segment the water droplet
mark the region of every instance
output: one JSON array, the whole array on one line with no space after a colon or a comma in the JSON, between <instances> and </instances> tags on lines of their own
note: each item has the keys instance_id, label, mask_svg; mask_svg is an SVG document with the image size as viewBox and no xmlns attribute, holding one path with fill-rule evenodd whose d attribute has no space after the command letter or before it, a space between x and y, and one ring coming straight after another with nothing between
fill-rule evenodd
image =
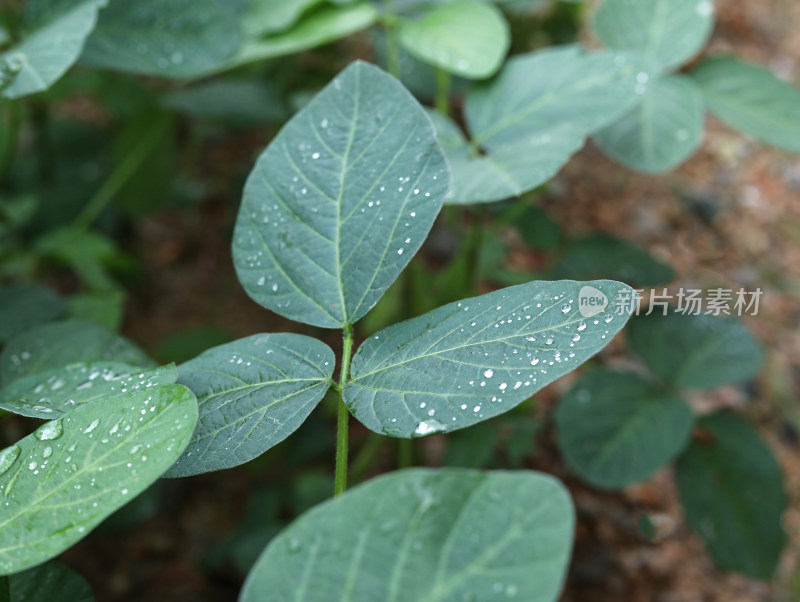
<instances>
[{"instance_id":1,"label":"water droplet","mask_svg":"<svg viewBox=\"0 0 800 602\"><path fill-rule=\"evenodd\" d=\"M299 553L302 549L302 544L299 539L291 537L287 541L287 546L290 553Z\"/></svg>"},{"instance_id":2,"label":"water droplet","mask_svg":"<svg viewBox=\"0 0 800 602\"><path fill-rule=\"evenodd\" d=\"M60 419L45 423L34 432L34 434L37 439L41 441L54 440L59 438L63 433L63 427Z\"/></svg>"},{"instance_id":3,"label":"water droplet","mask_svg":"<svg viewBox=\"0 0 800 602\"><path fill-rule=\"evenodd\" d=\"M43 458L47 458L51 456L53 452L52 446L48 446L44 448L42 452L42 456Z\"/></svg>"},{"instance_id":4,"label":"water droplet","mask_svg":"<svg viewBox=\"0 0 800 602\"><path fill-rule=\"evenodd\" d=\"M572 308L571 305L567 304L566 304L562 306L561 311L561 312L565 314L570 312Z\"/></svg>"},{"instance_id":5,"label":"water droplet","mask_svg":"<svg viewBox=\"0 0 800 602\"><path fill-rule=\"evenodd\" d=\"M492 369L488 369L484 371L484 375L486 378L490 378L492 377L494 373Z\"/></svg>"},{"instance_id":6,"label":"water droplet","mask_svg":"<svg viewBox=\"0 0 800 602\"><path fill-rule=\"evenodd\" d=\"M577 325L577 330L580 332L586 329L587 326L586 323L581 321Z\"/></svg>"},{"instance_id":7,"label":"water droplet","mask_svg":"<svg viewBox=\"0 0 800 602\"><path fill-rule=\"evenodd\" d=\"M427 420L419 423L415 429L414 434L418 436L423 436L427 435L443 430L444 426L436 420Z\"/></svg>"},{"instance_id":8,"label":"water droplet","mask_svg":"<svg viewBox=\"0 0 800 602\"><path fill-rule=\"evenodd\" d=\"M582 337L578 334L574 334L572 337L572 341L574 342L578 342L581 338Z\"/></svg>"},{"instance_id":9,"label":"water droplet","mask_svg":"<svg viewBox=\"0 0 800 602\"><path fill-rule=\"evenodd\" d=\"M90 433L99 425L100 421L99 419L95 419L84 429L83 433L86 434Z\"/></svg>"},{"instance_id":10,"label":"water droplet","mask_svg":"<svg viewBox=\"0 0 800 602\"><path fill-rule=\"evenodd\" d=\"M16 444L1 451L0 452L0 476L6 473L18 458L20 454L20 448Z\"/></svg>"}]
</instances>

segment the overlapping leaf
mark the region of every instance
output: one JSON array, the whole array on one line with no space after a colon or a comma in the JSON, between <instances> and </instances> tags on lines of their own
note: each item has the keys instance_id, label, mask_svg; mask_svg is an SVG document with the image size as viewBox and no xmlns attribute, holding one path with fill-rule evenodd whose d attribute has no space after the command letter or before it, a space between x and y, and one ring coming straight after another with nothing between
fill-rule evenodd
<instances>
[{"instance_id":1,"label":"overlapping leaf","mask_svg":"<svg viewBox=\"0 0 800 602\"><path fill-rule=\"evenodd\" d=\"M677 466L677 482L688 522L704 539L718 564L724 569L739 572L755 578L767 580L772 577L786 541L786 535L782 527L782 515L788 505L783 483L784 478L781 469L769 449L745 420L729 413L718 413L701 419L698 426L705 430L705 436L694 440L688 450L681 457Z\"/></svg>"},{"instance_id":2,"label":"overlapping leaf","mask_svg":"<svg viewBox=\"0 0 800 602\"><path fill-rule=\"evenodd\" d=\"M645 480L675 457L687 444L693 422L693 414L688 405L678 397L664 393L634 374L605 371L592 373L583 378L560 400L555 415L558 441L567 464L589 483L604 488L620 488Z\"/></svg>"},{"instance_id":3,"label":"overlapping leaf","mask_svg":"<svg viewBox=\"0 0 800 602\"><path fill-rule=\"evenodd\" d=\"M454 176L454 186L446 202L464 204L500 200L530 190L552 177L583 144L587 135L612 122L632 107L646 91L641 64L632 56L610 52L587 52L574 45L539 51L511 58L495 80L471 89L466 99L465 118L470 140L466 140L456 125L443 116L436 116L435 123Z\"/></svg>"},{"instance_id":4,"label":"overlapping leaf","mask_svg":"<svg viewBox=\"0 0 800 602\"><path fill-rule=\"evenodd\" d=\"M712 113L730 126L772 146L792 152L800 152L800 89L781 80L765 69L733 57L720 56L707 59L691 71L690 75L702 90L707 104Z\"/></svg>"},{"instance_id":5,"label":"overlapping leaf","mask_svg":"<svg viewBox=\"0 0 800 602\"><path fill-rule=\"evenodd\" d=\"M649 315L638 316L632 320L627 331L631 346L642 358L653 373L666 383L678 388L695 388L706 389L728 384L743 382L753 377L760 367L763 359L763 349L741 322L731 317L707 315L683 314L672 308L666 315L657 311Z\"/></svg>"},{"instance_id":6,"label":"overlapping leaf","mask_svg":"<svg viewBox=\"0 0 800 602\"><path fill-rule=\"evenodd\" d=\"M397 437L413 437L463 428L508 411L546 385L575 368L604 347L625 324L629 314L615 315L617 298L633 293L626 285L613 281L557 282L532 282L443 306L428 313L385 329L363 343L351 361L351 378L343 392L345 402L355 417L373 431Z\"/></svg>"},{"instance_id":7,"label":"overlapping leaf","mask_svg":"<svg viewBox=\"0 0 800 602\"><path fill-rule=\"evenodd\" d=\"M228 3L215 0L172 0L167 3L160 0L113 0L102 13L96 29L89 39L81 59L82 63L96 67L175 78L194 77L207 73L221 66L238 51L241 43L238 15Z\"/></svg>"},{"instance_id":8,"label":"overlapping leaf","mask_svg":"<svg viewBox=\"0 0 800 602\"><path fill-rule=\"evenodd\" d=\"M674 169L693 154L702 142L704 114L705 107L702 95L690 79L682 76L660 77L652 84L639 105L618 120L595 135L595 140L602 150L617 161L633 169L647 173L660 173Z\"/></svg>"},{"instance_id":9,"label":"overlapping leaf","mask_svg":"<svg viewBox=\"0 0 800 602\"><path fill-rule=\"evenodd\" d=\"M300 426L328 390L335 363L334 353L325 344L315 339L295 334L259 334L213 348L179 367L180 381L194 392L199 401L199 421L190 442L183 454L166 475L172 477L185 476L233 467L253 459L283 440Z\"/></svg>"},{"instance_id":10,"label":"overlapping leaf","mask_svg":"<svg viewBox=\"0 0 800 602\"><path fill-rule=\"evenodd\" d=\"M625 0L605 0L594 17L594 30L606 47L622 51L637 51L645 60L649 71L655 74L681 65L694 56L708 41L714 22L714 0L649 0L645 2Z\"/></svg>"},{"instance_id":11,"label":"overlapping leaf","mask_svg":"<svg viewBox=\"0 0 800 602\"><path fill-rule=\"evenodd\" d=\"M93 602L94 598L89 585L82 577L67 567L57 562L49 562L15 574L9 577L10 602L32 602L50 600L63 600L67 602Z\"/></svg>"},{"instance_id":12,"label":"overlapping leaf","mask_svg":"<svg viewBox=\"0 0 800 602\"><path fill-rule=\"evenodd\" d=\"M95 400L133 391L176 382L178 375L173 364L150 370L146 370L115 362L78 362L64 367L35 373L19 379L0 389L0 408L14 413L37 418L52 419L71 411L75 407Z\"/></svg>"},{"instance_id":13,"label":"overlapping leaf","mask_svg":"<svg viewBox=\"0 0 800 602\"><path fill-rule=\"evenodd\" d=\"M178 457L188 442L197 420L197 403L191 392L179 385L166 385L99 400L79 407L63 417L45 424L13 446L0 452L0 491L3 497L3 512L0 516L0 574L14 573L52 558L82 538L104 518L141 492L164 472Z\"/></svg>"},{"instance_id":14,"label":"overlapping leaf","mask_svg":"<svg viewBox=\"0 0 800 602\"><path fill-rule=\"evenodd\" d=\"M77 60L89 35L96 24L98 10L107 5L107 0L29 0L25 6L22 19L23 38L19 44L0 56L0 63L10 61L15 63L14 70L18 69L12 82L2 90L3 96L13 99L45 90L63 75Z\"/></svg>"},{"instance_id":15,"label":"overlapping leaf","mask_svg":"<svg viewBox=\"0 0 800 602\"><path fill-rule=\"evenodd\" d=\"M374 66L357 61L340 74L283 128L259 159L246 184L234 234L233 251L236 272L247 293L261 305L291 319L323 327L337 328L360 319L378 300L424 242L449 187L449 173L429 119L414 98L395 79Z\"/></svg>"},{"instance_id":16,"label":"overlapping leaf","mask_svg":"<svg viewBox=\"0 0 800 602\"><path fill-rule=\"evenodd\" d=\"M46 324L28 331L13 338L0 355L0 379L5 387L12 382L25 376L83 361L112 361L136 366L151 367L153 363L142 350L125 338L94 323L78 321L66 321Z\"/></svg>"},{"instance_id":17,"label":"overlapping leaf","mask_svg":"<svg viewBox=\"0 0 800 602\"><path fill-rule=\"evenodd\" d=\"M360 602L412 600L422 602L471 599L480 600L516 599L531 602L555 602L561 590L571 548L574 518L569 497L563 486L549 476L531 472L491 473L454 469L433 470L415 469L379 477L309 511L272 540L250 572L240 598L241 602L253 602L269 599L301 599L309 602L337 600Z\"/></svg>"},{"instance_id":18,"label":"overlapping leaf","mask_svg":"<svg viewBox=\"0 0 800 602\"><path fill-rule=\"evenodd\" d=\"M12 337L33 327L50 321L60 316L66 309L66 305L60 296L49 289L34 285L17 285L7 287L0 290L0 343L4 343Z\"/></svg>"},{"instance_id":19,"label":"overlapping leaf","mask_svg":"<svg viewBox=\"0 0 800 602\"><path fill-rule=\"evenodd\" d=\"M502 12L493 5L482 0L456 0L428 9L421 18L404 21L399 28L399 40L410 54L423 61L460 76L473 79L481 79L493 75L500 67L510 44L510 32Z\"/></svg>"}]
</instances>

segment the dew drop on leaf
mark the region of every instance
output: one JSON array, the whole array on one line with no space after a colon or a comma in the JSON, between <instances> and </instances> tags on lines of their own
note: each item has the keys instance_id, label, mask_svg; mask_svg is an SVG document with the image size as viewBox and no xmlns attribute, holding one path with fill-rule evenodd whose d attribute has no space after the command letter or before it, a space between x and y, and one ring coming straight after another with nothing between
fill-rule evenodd
<instances>
[{"instance_id":1,"label":"dew drop on leaf","mask_svg":"<svg viewBox=\"0 0 800 602\"><path fill-rule=\"evenodd\" d=\"M6 473L15 462L20 454L20 450L18 446L14 445L1 451L0 452L0 476Z\"/></svg>"},{"instance_id":2,"label":"dew drop on leaf","mask_svg":"<svg viewBox=\"0 0 800 602\"><path fill-rule=\"evenodd\" d=\"M41 441L45 441L58 439L63 434L63 427L60 419L45 423L34 432L34 434L37 439Z\"/></svg>"}]
</instances>

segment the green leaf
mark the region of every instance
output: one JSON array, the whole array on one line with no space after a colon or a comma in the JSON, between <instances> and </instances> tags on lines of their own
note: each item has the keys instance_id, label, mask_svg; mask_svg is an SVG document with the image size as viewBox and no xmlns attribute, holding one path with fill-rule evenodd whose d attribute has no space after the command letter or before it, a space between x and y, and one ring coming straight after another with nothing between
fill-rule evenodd
<instances>
[{"instance_id":1,"label":"green leaf","mask_svg":"<svg viewBox=\"0 0 800 602\"><path fill-rule=\"evenodd\" d=\"M431 8L419 19L402 21L399 28L399 41L409 53L419 59L456 75L472 79L481 79L491 76L500 68L510 45L510 34L509 27L501 11L495 6L483 0L456 0Z\"/></svg>"},{"instance_id":2,"label":"green leaf","mask_svg":"<svg viewBox=\"0 0 800 602\"><path fill-rule=\"evenodd\" d=\"M239 52L226 64L225 69L253 62L297 53L332 42L367 28L377 21L378 12L373 3L364 1L342 6L324 7L311 13L293 26L290 30L264 38L254 37L246 38Z\"/></svg>"},{"instance_id":3,"label":"green leaf","mask_svg":"<svg viewBox=\"0 0 800 602\"><path fill-rule=\"evenodd\" d=\"M561 399L554 414L559 445L569 467L591 484L601 488L617 489L645 480L677 456L688 442L694 418L690 407L679 397L661 391L635 374L600 370L582 377Z\"/></svg>"},{"instance_id":4,"label":"green leaf","mask_svg":"<svg viewBox=\"0 0 800 602\"><path fill-rule=\"evenodd\" d=\"M64 321L43 325L28 331L11 339L0 355L0 379L5 387L12 382L25 376L83 361L110 361L144 367L152 367L153 363L142 350L125 338L94 323L75 321Z\"/></svg>"},{"instance_id":5,"label":"green leaf","mask_svg":"<svg viewBox=\"0 0 800 602\"><path fill-rule=\"evenodd\" d=\"M544 183L556 175L569 158L585 144L585 134L582 129L569 124L563 124L514 141L508 141L483 154L476 151L453 121L440 113L429 111L435 127L440 143L449 164L452 178L452 188L446 200L449 204L466 204L497 201L517 196Z\"/></svg>"},{"instance_id":6,"label":"green leaf","mask_svg":"<svg viewBox=\"0 0 800 602\"><path fill-rule=\"evenodd\" d=\"M57 562L49 562L9 576L10 600L14 602L54 600L62 600L66 602L93 602L94 598L90 586L81 576L69 568Z\"/></svg>"},{"instance_id":7,"label":"green leaf","mask_svg":"<svg viewBox=\"0 0 800 602\"><path fill-rule=\"evenodd\" d=\"M664 382L678 388L709 389L723 385L743 382L753 377L759 369L763 360L763 349L739 320L723 316L682 314L675 310L664 315L657 311L648 316L638 316L631 320L627 333L632 348L644 361L650 370Z\"/></svg>"},{"instance_id":8,"label":"green leaf","mask_svg":"<svg viewBox=\"0 0 800 602\"><path fill-rule=\"evenodd\" d=\"M491 473L459 469L414 469L378 477L320 505L300 517L270 542L247 578L239 602L253 602L269 599L302 599L308 602L338 600L365 602L403 600L422 602L471 599L480 600L519 599L528 602L555 602L562 587L571 548L574 522L571 500L562 485L549 476L533 472Z\"/></svg>"},{"instance_id":9,"label":"green leaf","mask_svg":"<svg viewBox=\"0 0 800 602\"><path fill-rule=\"evenodd\" d=\"M178 376L176 368L172 364L151 370L146 370L114 362L78 362L64 367L35 373L19 379L0 389L0 408L21 415L45 419L53 419L71 411L74 407L102 398L159 385L176 383Z\"/></svg>"},{"instance_id":10,"label":"green leaf","mask_svg":"<svg viewBox=\"0 0 800 602\"><path fill-rule=\"evenodd\" d=\"M113 331L118 330L123 318L125 295L121 290L105 290L97 293L88 293L73 295L68 298L68 311L67 315L69 319L93 322Z\"/></svg>"},{"instance_id":11,"label":"green leaf","mask_svg":"<svg viewBox=\"0 0 800 602\"><path fill-rule=\"evenodd\" d=\"M16 335L37 326L51 321L59 317L66 309L66 305L60 296L47 288L31 284L8 286L0 290L0 343L4 343Z\"/></svg>"},{"instance_id":12,"label":"green leaf","mask_svg":"<svg viewBox=\"0 0 800 602\"><path fill-rule=\"evenodd\" d=\"M363 343L354 356L351 365L351 380L343 391L345 402L355 417L372 430L396 437L411 437L460 429L508 411L548 384L572 370L603 348L624 325L628 316L615 315L612 306L617 295L631 292L627 286L613 281L558 282L531 282L443 306L431 312L387 328ZM590 298L598 300L596 305L588 305Z\"/></svg>"},{"instance_id":13,"label":"green leaf","mask_svg":"<svg viewBox=\"0 0 800 602\"><path fill-rule=\"evenodd\" d=\"M661 173L674 169L692 155L702 143L705 107L702 94L689 78L682 76L660 77L653 83L643 97L641 103L621 118L595 135L595 140L600 148L613 159L632 169L647 173Z\"/></svg>"},{"instance_id":14,"label":"green leaf","mask_svg":"<svg viewBox=\"0 0 800 602\"><path fill-rule=\"evenodd\" d=\"M18 45L0 56L3 61L16 63L14 70L19 69L14 80L3 91L3 96L13 99L46 90L76 62L87 38L96 24L98 10L107 5L107 0L29 0L25 5L21 23L22 39Z\"/></svg>"},{"instance_id":15,"label":"green leaf","mask_svg":"<svg viewBox=\"0 0 800 602\"><path fill-rule=\"evenodd\" d=\"M745 62L733 57L720 56L706 59L691 71L690 75L701 88L710 111L721 120L730 126L765 143L790 152L800 152L800 89L779 79L764 68Z\"/></svg>"},{"instance_id":16,"label":"green leaf","mask_svg":"<svg viewBox=\"0 0 800 602\"><path fill-rule=\"evenodd\" d=\"M0 452L0 489L3 493L3 513L0 517L0 574L14 573L52 558L78 541L115 510L132 499L160 476L178 457L188 442L197 419L197 405L194 395L183 386L167 385L146 390L141 390L79 406L66 416L45 424L15 445Z\"/></svg>"},{"instance_id":17,"label":"green leaf","mask_svg":"<svg viewBox=\"0 0 800 602\"><path fill-rule=\"evenodd\" d=\"M179 367L180 382L190 388L199 400L199 420L191 440L183 454L166 475L170 477L186 476L234 467L254 459L296 431L329 389L335 362L334 354L324 343L312 338L295 334L258 334L210 349Z\"/></svg>"},{"instance_id":18,"label":"green leaf","mask_svg":"<svg viewBox=\"0 0 800 602\"><path fill-rule=\"evenodd\" d=\"M782 471L769 449L750 425L743 419L731 413L717 413L701 419L699 425L707 435L696 438L679 460L677 467L677 481L687 520L691 527L702 536L719 566L727 570L739 572L754 578L768 580L773 575L787 538L781 524L782 513L787 509L787 498L784 488Z\"/></svg>"},{"instance_id":19,"label":"green leaf","mask_svg":"<svg viewBox=\"0 0 800 602\"><path fill-rule=\"evenodd\" d=\"M634 286L652 286L671 282L675 277L674 271L667 265L657 260L644 250L621 239L605 234L593 234L570 242L551 271L553 278L583 280L605 278L618 280Z\"/></svg>"},{"instance_id":20,"label":"green leaf","mask_svg":"<svg viewBox=\"0 0 800 602\"><path fill-rule=\"evenodd\" d=\"M247 36L254 37L284 31L297 22L302 14L321 4L324 4L324 0L250 0L242 17L242 28ZM334 0L334 4L345 4L350 3L354 0Z\"/></svg>"},{"instance_id":21,"label":"green leaf","mask_svg":"<svg viewBox=\"0 0 800 602\"><path fill-rule=\"evenodd\" d=\"M166 3L161 0L113 0L107 9L103 11L96 29L87 42L81 61L88 66L174 78L197 77L220 67L237 52L242 42L237 13L224 3L217 0L172 0Z\"/></svg>"},{"instance_id":22,"label":"green leaf","mask_svg":"<svg viewBox=\"0 0 800 602\"><path fill-rule=\"evenodd\" d=\"M442 116L436 116L435 123L453 173L453 188L446 202L463 204L501 200L531 190L553 176L583 144L587 135L615 120L639 101L647 86L636 81L642 67L634 57L612 52L586 52L574 45L543 50L511 58L497 77L490 82L472 88L466 98L465 121L471 138L467 142L457 126Z\"/></svg>"},{"instance_id":23,"label":"green leaf","mask_svg":"<svg viewBox=\"0 0 800 602\"><path fill-rule=\"evenodd\" d=\"M685 63L702 49L709 39L714 22L714 0L649 0L645 2L631 2L627 0L605 0L596 13L593 24L595 32L604 45L615 50L639 52L645 60L649 71L654 74L675 68Z\"/></svg>"},{"instance_id":24,"label":"green leaf","mask_svg":"<svg viewBox=\"0 0 800 602\"><path fill-rule=\"evenodd\" d=\"M285 126L260 157L247 182L234 233L233 256L238 278L253 301L287 318L322 327L335 328L354 323L374 305L424 242L450 185L447 167L430 122L417 102L393 77L368 63L356 62L346 69Z\"/></svg>"}]
</instances>

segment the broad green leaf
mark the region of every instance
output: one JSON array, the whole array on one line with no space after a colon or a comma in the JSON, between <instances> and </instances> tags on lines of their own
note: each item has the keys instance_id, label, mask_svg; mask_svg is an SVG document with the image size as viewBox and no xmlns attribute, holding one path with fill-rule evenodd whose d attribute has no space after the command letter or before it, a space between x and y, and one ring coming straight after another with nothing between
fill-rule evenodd
<instances>
[{"instance_id":1,"label":"broad green leaf","mask_svg":"<svg viewBox=\"0 0 800 602\"><path fill-rule=\"evenodd\" d=\"M165 3L161 0L113 0L101 14L97 27L89 39L81 59L81 63L94 67L174 78L197 77L220 67L237 52L241 44L238 15L227 3L216 0L171 0Z\"/></svg>"},{"instance_id":2,"label":"broad green leaf","mask_svg":"<svg viewBox=\"0 0 800 602\"><path fill-rule=\"evenodd\" d=\"M780 467L770 451L753 428L743 419L731 413L717 413L701 419L698 426L705 432L705 436L696 438L679 460L677 467L677 482L688 523L704 539L716 561L724 569L739 572L754 578L767 580L772 577L786 541L786 535L782 527L782 515L787 507L787 497L784 488L784 477Z\"/></svg>"},{"instance_id":3,"label":"broad green leaf","mask_svg":"<svg viewBox=\"0 0 800 602\"><path fill-rule=\"evenodd\" d=\"M490 151L504 143L513 143L526 136L531 136L561 124L572 124L590 134L612 122L641 100L648 86L642 80L642 66L635 56L607 51L588 52L574 45L551 48L513 57L507 63L496 79L472 89L466 99L466 119L474 146Z\"/></svg>"},{"instance_id":4,"label":"broad green leaf","mask_svg":"<svg viewBox=\"0 0 800 602\"><path fill-rule=\"evenodd\" d=\"M569 124L562 124L514 141L508 141L486 153L481 153L468 142L457 125L447 117L437 112L429 111L451 171L452 187L445 202L452 204L463 204L498 201L519 195L544 183L553 177L569 159L585 142L585 134L582 129Z\"/></svg>"},{"instance_id":5,"label":"broad green leaf","mask_svg":"<svg viewBox=\"0 0 800 602\"><path fill-rule=\"evenodd\" d=\"M550 476L532 472L482 472L460 469L413 469L378 477L308 511L272 540L249 573L239 602L299 599L309 602L339 600L362 602L412 600L416 602L517 599L529 602L555 602L562 587L572 543L574 519L571 501L564 487Z\"/></svg>"},{"instance_id":6,"label":"broad green leaf","mask_svg":"<svg viewBox=\"0 0 800 602\"><path fill-rule=\"evenodd\" d=\"M74 571L57 562L49 562L9 576L10 602L31 602L53 600L61 600L65 602L93 602L94 598L91 589L86 581Z\"/></svg>"},{"instance_id":7,"label":"broad green leaf","mask_svg":"<svg viewBox=\"0 0 800 602\"><path fill-rule=\"evenodd\" d=\"M3 494L3 512L0 516L0 574L14 573L52 558L81 539L107 516L132 499L160 476L179 456L188 442L197 419L197 404L193 394L181 385L167 385L147 390L140 390L79 406L62 418L46 423L33 433L0 453L0 490Z\"/></svg>"},{"instance_id":8,"label":"broad green leaf","mask_svg":"<svg viewBox=\"0 0 800 602\"><path fill-rule=\"evenodd\" d=\"M290 319L333 329L355 322L373 306L421 246L438 213L449 185L449 173L429 120L415 99L393 78L376 67L358 61L343 71L283 128L260 157L247 182L233 237L233 256L238 278L253 301Z\"/></svg>"},{"instance_id":9,"label":"broad green leaf","mask_svg":"<svg viewBox=\"0 0 800 602\"><path fill-rule=\"evenodd\" d=\"M644 250L621 239L606 234L592 234L569 243L556 263L551 270L552 278L582 280L602 278L616 279L633 286L652 286L671 282L675 277L674 271L667 265L659 261Z\"/></svg>"},{"instance_id":10,"label":"broad green leaf","mask_svg":"<svg viewBox=\"0 0 800 602\"><path fill-rule=\"evenodd\" d=\"M59 317L66 309L66 305L60 296L49 289L36 285L25 284L21 285L11 286L0 289L0 345L14 336L34 327L51 321Z\"/></svg>"},{"instance_id":11,"label":"broad green leaf","mask_svg":"<svg viewBox=\"0 0 800 602\"><path fill-rule=\"evenodd\" d=\"M472 79L483 79L495 73L501 65L510 45L510 34L509 27L501 11L492 4L483 0L454 0L445 4L430 8L421 18L402 21L399 27L399 41L410 54L423 61L460 76Z\"/></svg>"},{"instance_id":12,"label":"broad green leaf","mask_svg":"<svg viewBox=\"0 0 800 602\"><path fill-rule=\"evenodd\" d=\"M689 73L701 89L711 112L728 125L767 144L792 152L800 152L800 89L779 79L766 69L740 60L734 57L720 56L706 59Z\"/></svg>"},{"instance_id":13,"label":"broad green leaf","mask_svg":"<svg viewBox=\"0 0 800 602\"><path fill-rule=\"evenodd\" d=\"M625 0L605 0L596 13L593 24L595 32L605 46L616 50L638 52L643 56L650 71L654 74L680 66L700 51L709 39L714 22L714 0L649 0L645 2Z\"/></svg>"},{"instance_id":14,"label":"broad green leaf","mask_svg":"<svg viewBox=\"0 0 800 602\"><path fill-rule=\"evenodd\" d=\"M708 389L723 385L743 382L753 377L760 368L763 358L763 349L739 320L723 316L684 314L671 310L665 316L660 309L649 315L636 316L631 322L627 332L632 349L640 356L651 371L664 382L676 388Z\"/></svg>"},{"instance_id":15,"label":"broad green leaf","mask_svg":"<svg viewBox=\"0 0 800 602\"><path fill-rule=\"evenodd\" d=\"M322 398L330 386L335 362L334 354L324 343L312 338L295 334L258 334L210 349L179 367L180 382L192 390L199 400L199 420L191 440L183 454L166 475L170 477L186 476L234 467L254 459L284 439L299 427Z\"/></svg>"},{"instance_id":16,"label":"broad green leaf","mask_svg":"<svg viewBox=\"0 0 800 602\"><path fill-rule=\"evenodd\" d=\"M639 101L648 87L636 80L642 68L634 57L612 52L586 52L574 45L543 50L511 58L497 77L490 82L472 88L466 98L465 120L470 139L466 140L456 125L442 116L435 117L436 127L453 173L453 187L446 202L463 204L501 200L531 190L553 176L583 144L587 135L615 120Z\"/></svg>"},{"instance_id":17,"label":"broad green leaf","mask_svg":"<svg viewBox=\"0 0 800 602\"><path fill-rule=\"evenodd\" d=\"M577 382L560 400L555 413L555 420L559 445L567 464L585 480L598 487L611 489L622 488L647 479L679 454L688 442L694 418L690 407L679 397L659 391L656 387L634 374L608 371L589 373Z\"/></svg>"},{"instance_id":18,"label":"broad green leaf","mask_svg":"<svg viewBox=\"0 0 800 602\"><path fill-rule=\"evenodd\" d=\"M615 315L614 303L618 295L633 292L626 285L611 281L576 282L572 281L540 282L534 281L440 307L431 312L387 328L364 342L351 360L351 379L343 391L345 402L355 417L372 430L396 437L412 437L464 428L510 410L546 385L574 369L604 347L625 324L628 315Z\"/></svg>"},{"instance_id":19,"label":"broad green leaf","mask_svg":"<svg viewBox=\"0 0 800 602\"><path fill-rule=\"evenodd\" d=\"M21 23L22 39L19 44L6 52L0 59L16 63L15 68L20 67L15 78L3 91L3 96L13 99L45 90L61 77L78 58L86 40L96 24L98 10L106 5L107 0L29 0L25 5Z\"/></svg>"},{"instance_id":20,"label":"broad green leaf","mask_svg":"<svg viewBox=\"0 0 800 602\"><path fill-rule=\"evenodd\" d=\"M302 14L321 4L324 4L324 0L250 0L242 17L242 29L247 36L252 37L265 35L283 31L289 28L300 18ZM335 4L346 4L355 0L333 0Z\"/></svg>"},{"instance_id":21,"label":"broad green leaf","mask_svg":"<svg viewBox=\"0 0 800 602\"><path fill-rule=\"evenodd\" d=\"M125 295L122 290L106 290L102 292L77 294L70 296L67 301L68 307L67 315L69 319L74 320L93 322L113 331L118 330L122 321L124 311Z\"/></svg>"},{"instance_id":22,"label":"broad green leaf","mask_svg":"<svg viewBox=\"0 0 800 602\"><path fill-rule=\"evenodd\" d=\"M323 7L297 22L290 30L264 38L254 37L246 37L241 48L224 67L229 68L253 62L297 53L332 42L367 28L376 22L379 13L372 2L363 1L348 5Z\"/></svg>"},{"instance_id":23,"label":"broad green leaf","mask_svg":"<svg viewBox=\"0 0 800 602\"><path fill-rule=\"evenodd\" d=\"M689 78L682 76L668 76L659 78L653 83L643 97L642 102L618 120L595 135L595 141L606 154L626 166L645 173L660 173L674 169L692 155L702 143L705 107L702 94Z\"/></svg>"},{"instance_id":24,"label":"broad green leaf","mask_svg":"<svg viewBox=\"0 0 800 602\"><path fill-rule=\"evenodd\" d=\"M0 380L5 388L12 382L25 376L83 361L112 361L136 366L151 367L153 363L142 350L125 338L94 323L77 321L64 321L43 325L28 331L11 339L0 355Z\"/></svg>"},{"instance_id":25,"label":"broad green leaf","mask_svg":"<svg viewBox=\"0 0 800 602\"><path fill-rule=\"evenodd\" d=\"M35 373L14 381L0 389L0 408L17 414L44 419L53 419L71 411L74 407L102 398L159 385L176 383L178 376L176 368L172 364L150 370L145 370L117 362L78 362L64 367Z\"/></svg>"}]
</instances>

